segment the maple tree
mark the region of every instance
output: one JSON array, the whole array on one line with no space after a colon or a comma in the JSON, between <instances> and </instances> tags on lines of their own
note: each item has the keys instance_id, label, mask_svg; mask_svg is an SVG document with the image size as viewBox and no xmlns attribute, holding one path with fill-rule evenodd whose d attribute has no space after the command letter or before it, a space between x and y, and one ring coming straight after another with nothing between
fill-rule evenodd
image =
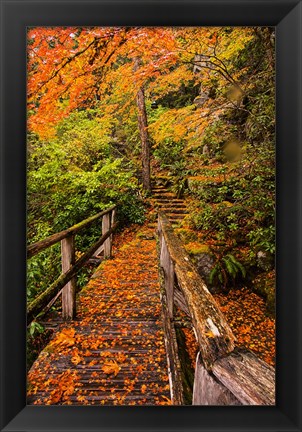
<instances>
[{"instance_id":1,"label":"maple tree","mask_svg":"<svg viewBox=\"0 0 302 432\"><path fill-rule=\"evenodd\" d=\"M179 197L184 197L189 212L176 230L193 258L206 253L212 260L212 269L207 281L211 289L220 290L216 298L231 324L240 343L253 350L272 365L274 354L274 320L264 313L274 314L275 192L274 29L266 27L150 28L140 27L32 27L28 32L28 242L34 242L72 225L112 204L118 204L119 217L124 226L130 223L143 223L151 205L148 199L152 184L160 179ZM28 262L28 299L32 298L60 273L59 248L55 246ZM85 360L90 355L87 342L78 332L67 327L50 343L50 349L66 353L71 366L94 365L95 359ZM79 374L67 369L60 375L46 380L47 404L71 404L71 395L80 390ZM125 305L140 303L131 285L126 290L117 282L123 266L119 260L105 264L111 275L99 289L107 289L115 299L117 287ZM107 347L100 356L102 379L98 384L104 389L110 379L119 379L123 370L124 353L114 357ZM82 297L83 325L88 324L101 310L110 316L112 303L93 304L90 296ZM76 245L78 255L100 234L96 224L85 232ZM126 393L139 390L143 396L150 390L145 382L124 380ZM196 352L192 330L185 329L186 346L193 366ZM44 367L31 375L42 385L48 367ZM153 350L154 357L162 358L164 351L162 345ZM115 319L130 318L123 310L116 310ZM98 350L99 341L91 335L88 342ZM166 396L156 400L160 404L171 404L170 399ZM79 394L77 401L86 404L88 394ZM87 278L79 274L80 286L86 285ZM139 375L146 365L133 365ZM134 253L133 260L138 264L144 259ZM91 309L91 315L84 317L84 307ZM143 313L154 313L143 303ZM88 380L98 378L94 370ZM28 391L31 396L38 390L34 387ZM112 399L112 403L122 403L123 399ZM123 243L124 236L120 233L119 242ZM251 313L245 317L244 307Z\"/></svg>"},{"instance_id":2,"label":"maple tree","mask_svg":"<svg viewBox=\"0 0 302 432\"><path fill-rule=\"evenodd\" d=\"M143 175L143 183L146 189L150 190L149 146L143 87L146 82L163 69L171 66L171 56L173 41L171 29L123 28L90 28L84 29L62 28L35 28L29 31L28 67L29 73L28 87L29 119L28 126L43 136L51 132L52 125L78 107L88 106L95 103L95 99L99 100L111 96L112 79L118 78L115 73L111 74L112 69L117 67L117 73L122 75L123 85L118 86L119 97L127 95L126 106L136 97L142 145ZM115 103L110 109L116 109ZM139 56L140 64L136 61Z\"/></svg>"}]
</instances>

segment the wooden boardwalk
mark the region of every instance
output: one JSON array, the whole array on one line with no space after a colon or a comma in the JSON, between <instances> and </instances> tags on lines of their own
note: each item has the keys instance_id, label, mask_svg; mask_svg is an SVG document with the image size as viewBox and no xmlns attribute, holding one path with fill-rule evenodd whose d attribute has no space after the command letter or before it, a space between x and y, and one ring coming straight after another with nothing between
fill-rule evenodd
<instances>
[{"instance_id":1,"label":"wooden boardwalk","mask_svg":"<svg viewBox=\"0 0 302 432\"><path fill-rule=\"evenodd\" d=\"M160 293L157 264L156 243L153 235L154 231L144 227L135 234L119 250L115 251L113 259L103 262L80 295L76 320L68 324L62 324L48 345L41 353L29 372L28 381L28 404L57 405L171 405L164 337L162 327Z\"/></svg>"}]
</instances>

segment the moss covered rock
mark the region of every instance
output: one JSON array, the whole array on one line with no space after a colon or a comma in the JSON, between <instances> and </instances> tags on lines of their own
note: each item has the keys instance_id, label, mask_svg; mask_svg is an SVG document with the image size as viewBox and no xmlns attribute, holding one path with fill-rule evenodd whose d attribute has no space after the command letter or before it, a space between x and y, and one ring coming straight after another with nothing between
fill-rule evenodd
<instances>
[{"instance_id":1,"label":"moss covered rock","mask_svg":"<svg viewBox=\"0 0 302 432\"><path fill-rule=\"evenodd\" d=\"M266 299L266 306L268 314L275 316L275 270L270 271L262 273L256 277L253 281L253 289L262 296Z\"/></svg>"}]
</instances>

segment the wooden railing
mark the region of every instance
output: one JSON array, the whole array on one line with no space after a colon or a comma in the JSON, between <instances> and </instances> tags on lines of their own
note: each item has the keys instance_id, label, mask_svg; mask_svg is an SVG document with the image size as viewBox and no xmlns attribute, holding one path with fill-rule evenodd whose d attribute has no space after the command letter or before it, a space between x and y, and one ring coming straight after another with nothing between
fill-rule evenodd
<instances>
[{"instance_id":1,"label":"wooden railing","mask_svg":"<svg viewBox=\"0 0 302 432\"><path fill-rule=\"evenodd\" d=\"M58 297L62 294L62 316L64 320L74 319L76 311L76 280L75 276L88 260L93 256L99 255L102 250L104 251L104 257L107 258L111 256L112 240L112 235L118 225L115 221L116 206L113 206L63 231L59 232L31 245L27 249L27 257L30 258L60 241L61 241L61 253L62 273L59 278L55 281L33 301L27 306L27 320L28 324L44 309L53 304ZM75 234L92 223L102 217L102 237L93 245L76 261L75 258Z\"/></svg>"},{"instance_id":2,"label":"wooden railing","mask_svg":"<svg viewBox=\"0 0 302 432\"><path fill-rule=\"evenodd\" d=\"M159 213L158 222L158 229L160 252L160 264L163 274L163 280L162 299L170 384L173 405L182 405L184 400L183 389L177 342L174 325L174 305L180 308L191 320L199 348L199 352L196 359L192 404L197 405L275 405L275 376L274 369L249 351L235 347L235 337L213 297L195 268L168 220L163 213Z\"/></svg>"}]
</instances>

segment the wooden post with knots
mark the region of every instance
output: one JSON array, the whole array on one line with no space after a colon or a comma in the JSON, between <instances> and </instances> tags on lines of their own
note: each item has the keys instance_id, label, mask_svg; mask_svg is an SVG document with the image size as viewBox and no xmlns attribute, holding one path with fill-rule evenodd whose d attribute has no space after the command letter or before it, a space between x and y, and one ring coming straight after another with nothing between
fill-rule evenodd
<instances>
[{"instance_id":1,"label":"wooden post with knots","mask_svg":"<svg viewBox=\"0 0 302 432\"><path fill-rule=\"evenodd\" d=\"M105 214L102 219L102 235L106 234L110 229L111 225L111 212ZM105 240L104 245L104 259L109 258L111 257L112 241L112 237L110 236Z\"/></svg>"},{"instance_id":2,"label":"wooden post with knots","mask_svg":"<svg viewBox=\"0 0 302 432\"><path fill-rule=\"evenodd\" d=\"M62 291L62 316L64 320L71 320L75 317L76 311L76 277L73 277L64 287ZM74 265L75 261L75 252L74 235L71 235L61 240L61 253L62 269L62 273L66 272Z\"/></svg>"}]
</instances>

